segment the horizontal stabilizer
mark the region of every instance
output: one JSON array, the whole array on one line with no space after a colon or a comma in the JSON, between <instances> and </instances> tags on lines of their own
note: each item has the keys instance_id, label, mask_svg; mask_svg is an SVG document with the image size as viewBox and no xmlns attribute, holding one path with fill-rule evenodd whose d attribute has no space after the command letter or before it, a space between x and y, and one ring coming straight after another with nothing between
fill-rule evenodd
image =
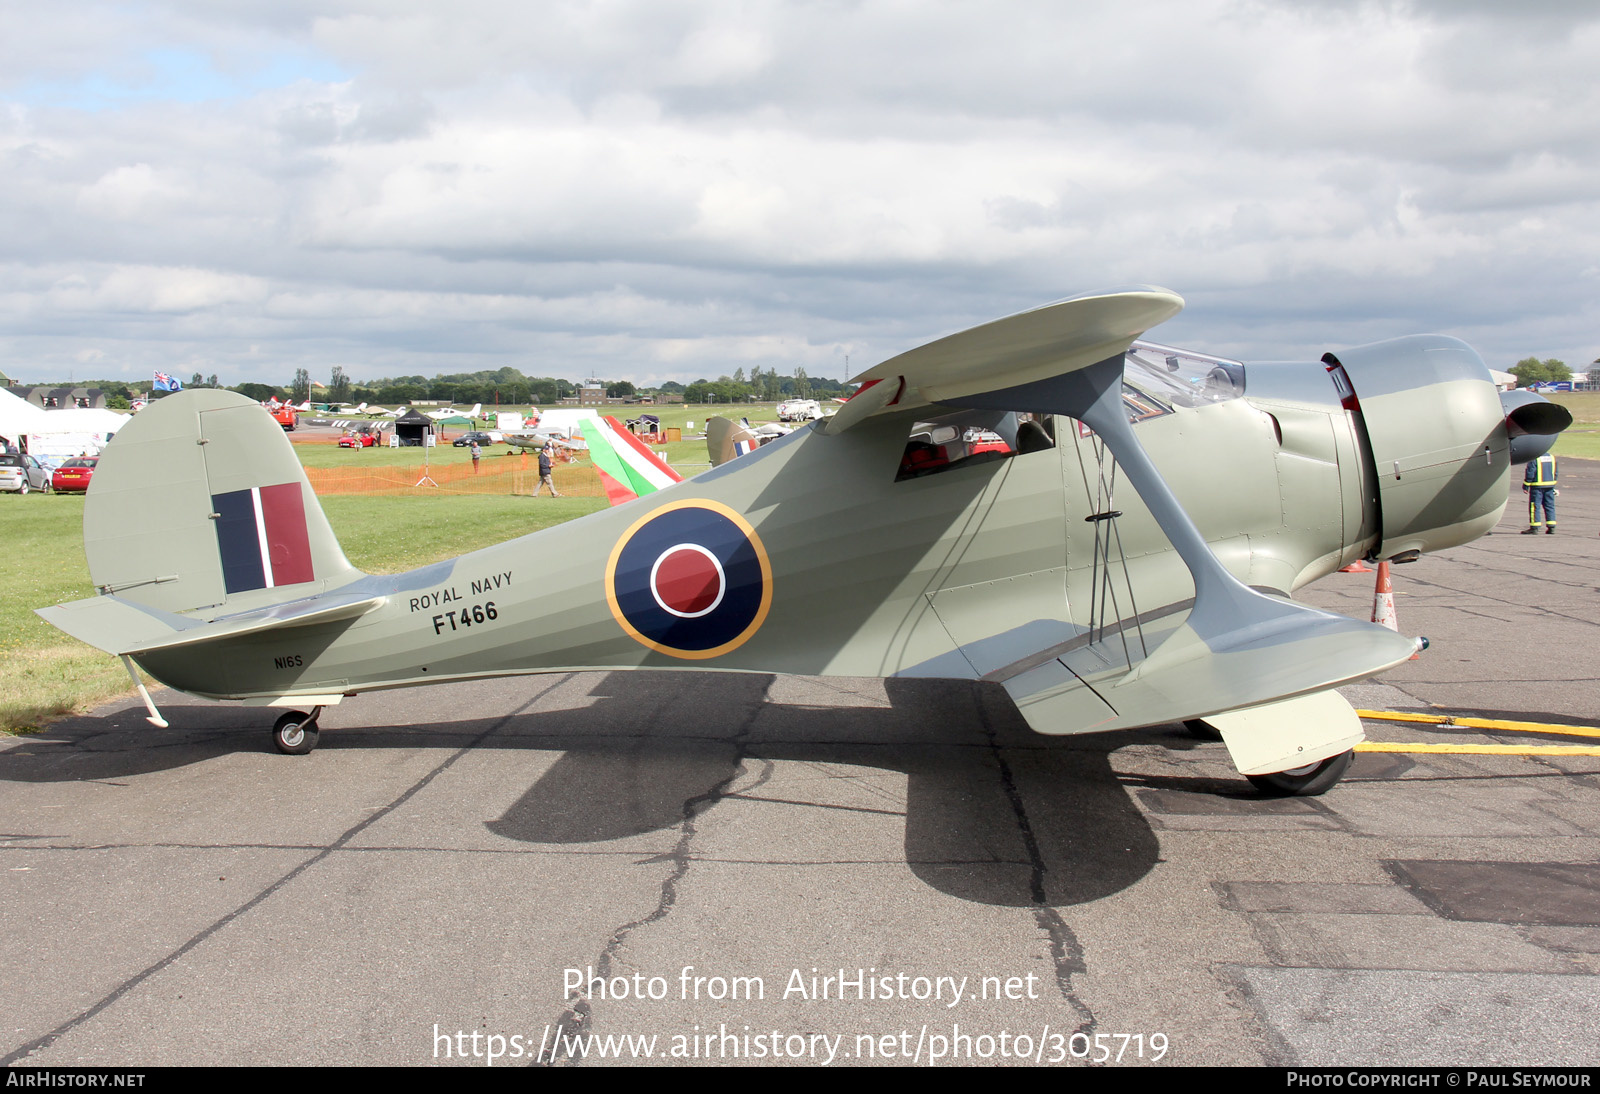
<instances>
[{"instance_id":1,"label":"horizontal stabilizer","mask_svg":"<svg viewBox=\"0 0 1600 1094\"><path fill-rule=\"evenodd\" d=\"M95 597L36 610L38 615L67 634L109 653L134 655L238 637L275 628L291 628L355 619L384 604L386 597L335 593L272 606L208 621L133 603L113 595Z\"/></svg>"}]
</instances>

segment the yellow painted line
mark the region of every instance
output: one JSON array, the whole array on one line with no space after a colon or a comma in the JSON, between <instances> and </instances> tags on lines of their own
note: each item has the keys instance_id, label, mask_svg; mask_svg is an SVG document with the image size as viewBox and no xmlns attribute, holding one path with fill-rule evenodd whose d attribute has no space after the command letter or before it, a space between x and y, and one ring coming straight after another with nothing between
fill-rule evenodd
<instances>
[{"instance_id":1,"label":"yellow painted line","mask_svg":"<svg viewBox=\"0 0 1600 1094\"><path fill-rule=\"evenodd\" d=\"M1354 746L1356 752L1401 753L1436 753L1502 755L1541 755L1600 756L1600 747L1576 745L1523 746L1511 745L1460 745L1365 741Z\"/></svg>"},{"instance_id":2,"label":"yellow painted line","mask_svg":"<svg viewBox=\"0 0 1600 1094\"><path fill-rule=\"evenodd\" d=\"M1525 722L1405 712L1388 712L1364 710L1356 710L1358 717L1366 719L1434 725L1444 728L1462 728L1544 733L1556 735L1590 738L1600 738L1600 728L1545 723Z\"/></svg>"}]
</instances>

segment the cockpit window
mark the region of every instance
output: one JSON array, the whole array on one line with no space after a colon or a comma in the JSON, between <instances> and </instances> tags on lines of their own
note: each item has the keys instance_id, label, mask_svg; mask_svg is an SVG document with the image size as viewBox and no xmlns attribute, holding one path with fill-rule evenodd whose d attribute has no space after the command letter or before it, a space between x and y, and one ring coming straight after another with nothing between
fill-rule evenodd
<instances>
[{"instance_id":1,"label":"cockpit window","mask_svg":"<svg viewBox=\"0 0 1600 1094\"><path fill-rule=\"evenodd\" d=\"M1055 447L1054 422L1050 415L1034 413L966 410L916 422L910 432L896 481L920 477Z\"/></svg>"},{"instance_id":2,"label":"cockpit window","mask_svg":"<svg viewBox=\"0 0 1600 1094\"><path fill-rule=\"evenodd\" d=\"M1125 382L1122 386L1122 397L1130 425L1153 418L1172 413L1172 409Z\"/></svg>"},{"instance_id":3,"label":"cockpit window","mask_svg":"<svg viewBox=\"0 0 1600 1094\"><path fill-rule=\"evenodd\" d=\"M1239 362L1136 340L1125 357L1125 382L1157 400L1183 407L1198 407L1242 397L1245 387L1245 367ZM1130 406L1130 420L1140 420L1148 414L1133 419L1134 408Z\"/></svg>"}]
</instances>

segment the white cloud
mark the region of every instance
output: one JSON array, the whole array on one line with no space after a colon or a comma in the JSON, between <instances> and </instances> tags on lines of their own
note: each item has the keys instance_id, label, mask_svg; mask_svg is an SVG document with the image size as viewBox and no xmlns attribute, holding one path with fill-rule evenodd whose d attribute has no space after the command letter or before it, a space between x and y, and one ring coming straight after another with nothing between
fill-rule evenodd
<instances>
[{"instance_id":1,"label":"white cloud","mask_svg":"<svg viewBox=\"0 0 1600 1094\"><path fill-rule=\"evenodd\" d=\"M840 375L945 332L1078 290L1128 283L1165 283L1190 298L1190 310L1158 336L1249 355L1280 355L1427 328L1475 339L1487 355L1592 357L1600 153L1591 136L1599 102L1586 70L1600 40L1600 14L1569 4L1144 2L1116 5L578 0L532 6L496 0L241 4L180 0L140 5L105 2L0 15L0 224L11 260L0 271L6 372L49 379L92 343L109 369L182 359L231 379L277 380L340 363L357 377L515 365L532 371L692 378L760 364ZM166 74L129 92L155 62Z\"/></svg>"}]
</instances>

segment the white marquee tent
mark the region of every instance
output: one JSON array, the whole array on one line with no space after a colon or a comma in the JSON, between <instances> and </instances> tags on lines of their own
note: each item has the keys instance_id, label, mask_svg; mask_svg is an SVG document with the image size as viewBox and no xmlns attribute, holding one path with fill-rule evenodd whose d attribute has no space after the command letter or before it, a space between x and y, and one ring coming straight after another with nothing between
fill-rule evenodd
<instances>
[{"instance_id":1,"label":"white marquee tent","mask_svg":"<svg viewBox=\"0 0 1600 1094\"><path fill-rule=\"evenodd\" d=\"M0 389L0 436L11 449L25 448L30 454L53 463L85 452L98 453L130 416L110 410L76 408L44 411L9 392Z\"/></svg>"}]
</instances>

